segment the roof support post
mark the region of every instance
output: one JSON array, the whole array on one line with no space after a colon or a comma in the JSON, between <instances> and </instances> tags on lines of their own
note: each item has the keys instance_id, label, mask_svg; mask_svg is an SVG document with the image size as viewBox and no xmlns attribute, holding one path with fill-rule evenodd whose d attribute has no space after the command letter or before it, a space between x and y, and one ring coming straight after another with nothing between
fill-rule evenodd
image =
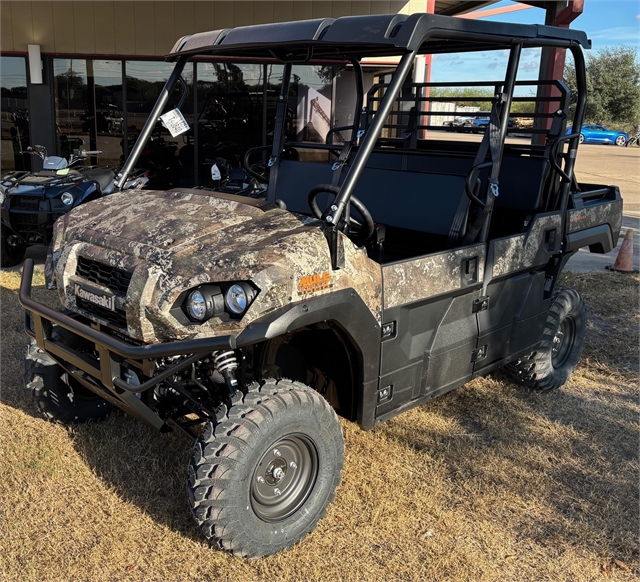
<instances>
[{"instance_id":1,"label":"roof support post","mask_svg":"<svg viewBox=\"0 0 640 582\"><path fill-rule=\"evenodd\" d=\"M372 123L366 132L357 154L341 188L340 193L334 203L336 210L325 211L324 220L333 226L337 225L341 217L374 147L377 141L388 116L404 82L412 67L417 51L412 51L403 55L377 111Z\"/></svg>"}]
</instances>

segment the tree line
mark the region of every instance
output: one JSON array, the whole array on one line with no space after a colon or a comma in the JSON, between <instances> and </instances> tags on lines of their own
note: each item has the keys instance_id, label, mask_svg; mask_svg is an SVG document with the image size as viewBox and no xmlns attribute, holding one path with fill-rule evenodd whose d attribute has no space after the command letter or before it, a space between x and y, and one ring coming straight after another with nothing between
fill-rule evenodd
<instances>
[{"instance_id":1,"label":"tree line","mask_svg":"<svg viewBox=\"0 0 640 582\"><path fill-rule=\"evenodd\" d=\"M640 65L637 48L626 46L605 49L592 53L587 51L585 55L588 97L584 123L601 123L633 134L640 123ZM453 100L459 105L479 107L483 112L491 109L492 89L471 87L457 88L441 88L433 87L430 92L431 97L441 97ZM575 65L568 52L564 75L564 81L571 92L569 119L573 117L575 109L577 90ZM535 95L531 94L531 101L513 102L511 109L512 113L533 113L535 109ZM488 101L475 101L479 97L486 97Z\"/></svg>"}]
</instances>

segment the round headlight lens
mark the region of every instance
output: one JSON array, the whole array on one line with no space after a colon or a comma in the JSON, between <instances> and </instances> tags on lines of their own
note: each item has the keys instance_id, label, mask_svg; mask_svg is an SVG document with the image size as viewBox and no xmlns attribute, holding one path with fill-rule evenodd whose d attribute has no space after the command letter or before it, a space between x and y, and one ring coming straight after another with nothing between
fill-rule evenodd
<instances>
[{"instance_id":1,"label":"round headlight lens","mask_svg":"<svg viewBox=\"0 0 640 582\"><path fill-rule=\"evenodd\" d=\"M198 290L194 290L189 296L187 301L186 308L188 313L191 318L197 321L202 321L206 315L207 307L205 299L202 293Z\"/></svg>"},{"instance_id":2,"label":"round headlight lens","mask_svg":"<svg viewBox=\"0 0 640 582\"><path fill-rule=\"evenodd\" d=\"M227 291L225 295L225 301L228 308L233 314L240 315L247 309L248 303L248 299L247 294L243 287L237 284L233 284Z\"/></svg>"},{"instance_id":3,"label":"round headlight lens","mask_svg":"<svg viewBox=\"0 0 640 582\"><path fill-rule=\"evenodd\" d=\"M64 192L61 196L61 200L65 205L69 206L73 204L74 198L72 194L68 192Z\"/></svg>"},{"instance_id":4,"label":"round headlight lens","mask_svg":"<svg viewBox=\"0 0 640 582\"><path fill-rule=\"evenodd\" d=\"M4 202L6 197L4 191L0 190L0 207Z\"/></svg>"}]
</instances>

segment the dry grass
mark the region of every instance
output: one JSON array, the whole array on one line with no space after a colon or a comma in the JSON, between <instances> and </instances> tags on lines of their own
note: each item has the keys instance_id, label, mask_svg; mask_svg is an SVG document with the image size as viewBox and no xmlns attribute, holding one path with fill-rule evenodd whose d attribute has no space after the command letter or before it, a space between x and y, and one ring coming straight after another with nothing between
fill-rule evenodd
<instances>
[{"instance_id":1,"label":"dry grass","mask_svg":"<svg viewBox=\"0 0 640 582\"><path fill-rule=\"evenodd\" d=\"M343 479L334 504L315 532L294 548L268 559L244 561L209 548L196 531L185 502L184 476L191 445L178 435L162 435L121 413L100 424L69 428L45 423L23 393L20 376L25 337L16 298L18 274L2 272L2 394L0 436L2 442L0 508L2 512L0 559L4 580L461 580L637 580L638 542L638 278L612 274L571 276L569 283L584 293L591 315L587 347L581 366L569 384L553 394L538 394L515 386L500 373L476 381L367 433L344 422L347 456ZM45 291L38 289L37 298L55 300Z\"/></svg>"}]
</instances>

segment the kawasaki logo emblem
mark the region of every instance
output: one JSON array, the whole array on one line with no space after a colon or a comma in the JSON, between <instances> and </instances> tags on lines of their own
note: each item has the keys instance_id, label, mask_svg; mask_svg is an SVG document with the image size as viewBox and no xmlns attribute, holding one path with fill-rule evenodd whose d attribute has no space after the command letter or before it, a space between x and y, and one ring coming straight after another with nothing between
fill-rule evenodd
<instances>
[{"instance_id":1,"label":"kawasaki logo emblem","mask_svg":"<svg viewBox=\"0 0 640 582\"><path fill-rule=\"evenodd\" d=\"M76 297L83 299L89 302L113 311L115 310L114 297L110 295L92 292L84 288L77 283L75 283L75 293Z\"/></svg>"}]
</instances>

